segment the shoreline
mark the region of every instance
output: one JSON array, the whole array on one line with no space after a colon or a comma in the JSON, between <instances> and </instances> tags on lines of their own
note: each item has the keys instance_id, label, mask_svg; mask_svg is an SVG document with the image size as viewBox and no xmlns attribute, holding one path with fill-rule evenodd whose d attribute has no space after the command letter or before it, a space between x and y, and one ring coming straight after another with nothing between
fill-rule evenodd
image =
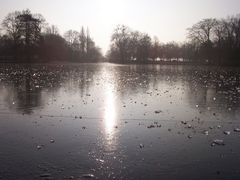
<instances>
[{"instance_id":1,"label":"shoreline","mask_svg":"<svg viewBox=\"0 0 240 180\"><path fill-rule=\"evenodd\" d=\"M201 63L183 62L137 62L139 63L133 62L122 63L114 62L109 62L105 61L101 62L73 62L61 61L44 62L45 61L39 62L24 62L26 61L20 62L1 62L0 60L0 64L44 64L48 65L55 64L63 65L78 64L97 64L106 63L120 65L187 65L194 66L192 65L201 66L207 66L212 67L210 66L225 67L240 67L240 63L238 64L221 64L205 63Z\"/></svg>"}]
</instances>

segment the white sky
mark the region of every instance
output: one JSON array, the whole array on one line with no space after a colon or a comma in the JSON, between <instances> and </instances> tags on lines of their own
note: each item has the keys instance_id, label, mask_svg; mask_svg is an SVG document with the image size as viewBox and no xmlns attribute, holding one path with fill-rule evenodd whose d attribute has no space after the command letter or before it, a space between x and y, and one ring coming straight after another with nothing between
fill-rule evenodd
<instances>
[{"instance_id":1,"label":"white sky","mask_svg":"<svg viewBox=\"0 0 240 180\"><path fill-rule=\"evenodd\" d=\"M10 12L17 10L30 9L34 13L41 13L45 18L49 24L53 24L59 27L61 34L70 29L72 29L80 31L80 26L88 26L91 34L97 45L102 48L104 53L109 47L111 33L112 33L117 24L124 24L129 26L133 29L149 33L152 37L157 36L161 42L175 41L180 42L184 41L186 36L186 28L190 27L195 23L202 19L211 17L216 18L220 18L240 13L240 0L40 0L0 0L0 21Z\"/></svg>"}]
</instances>

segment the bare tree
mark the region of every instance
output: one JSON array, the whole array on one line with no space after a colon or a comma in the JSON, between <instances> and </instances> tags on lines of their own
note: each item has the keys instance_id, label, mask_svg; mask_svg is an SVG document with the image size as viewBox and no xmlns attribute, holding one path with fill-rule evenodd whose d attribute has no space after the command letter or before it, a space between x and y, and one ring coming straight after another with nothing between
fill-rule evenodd
<instances>
[{"instance_id":1,"label":"bare tree","mask_svg":"<svg viewBox=\"0 0 240 180\"><path fill-rule=\"evenodd\" d=\"M151 39L148 34L137 32L139 31L132 31L126 26L122 25L118 25L114 32L113 32L111 41L112 43L111 47L110 54L112 53L113 54L108 56L111 57L116 57L115 61L123 63L126 63L132 61L145 62L149 59L151 44Z\"/></svg>"},{"instance_id":2,"label":"bare tree","mask_svg":"<svg viewBox=\"0 0 240 180\"><path fill-rule=\"evenodd\" d=\"M202 43L210 42L213 37L213 29L217 22L216 19L205 19L193 25L192 27L187 29L188 31L188 38L193 41L199 44L204 44Z\"/></svg>"},{"instance_id":3,"label":"bare tree","mask_svg":"<svg viewBox=\"0 0 240 180\"><path fill-rule=\"evenodd\" d=\"M14 13L9 13L5 18L2 23L3 28L5 31L7 35L13 42L14 46L13 48L15 52L15 56L17 56L17 54L21 54L21 56L26 58L29 59L32 54L36 53L37 49L36 49L39 45L41 37L41 32L43 24L45 21L43 17L39 14L33 14L28 10L23 10L22 12L18 11L12 12Z\"/></svg>"},{"instance_id":4,"label":"bare tree","mask_svg":"<svg viewBox=\"0 0 240 180\"><path fill-rule=\"evenodd\" d=\"M35 45L36 42L39 41L41 34L41 28L40 23L41 25L41 20L34 17L29 10L25 10L24 12L23 10L21 14L17 16L19 23L17 29L18 27L18 33L20 36L23 43L27 46Z\"/></svg>"},{"instance_id":5,"label":"bare tree","mask_svg":"<svg viewBox=\"0 0 240 180\"><path fill-rule=\"evenodd\" d=\"M57 26L55 25L50 25L52 26L47 26L45 29L45 33L48 34L59 35L59 30Z\"/></svg>"},{"instance_id":6,"label":"bare tree","mask_svg":"<svg viewBox=\"0 0 240 180\"><path fill-rule=\"evenodd\" d=\"M128 53L130 57L131 62L132 61L136 61L137 59L138 49L138 45L140 37L140 32L136 31L132 31L134 32L130 32L130 36L127 51L128 49Z\"/></svg>"},{"instance_id":7,"label":"bare tree","mask_svg":"<svg viewBox=\"0 0 240 180\"><path fill-rule=\"evenodd\" d=\"M3 30L4 30L9 37L10 38L16 43L17 43L17 41L20 37L18 31L19 23L19 19L17 17L22 13L19 11L14 11L16 12L9 13L4 19L2 23Z\"/></svg>"},{"instance_id":8,"label":"bare tree","mask_svg":"<svg viewBox=\"0 0 240 180\"><path fill-rule=\"evenodd\" d=\"M125 63L128 59L127 55L127 51L129 40L130 34L130 30L127 26L123 25L118 25L116 29L115 29L111 39L112 45L113 46L118 50L120 55L120 59L121 63Z\"/></svg>"},{"instance_id":9,"label":"bare tree","mask_svg":"<svg viewBox=\"0 0 240 180\"><path fill-rule=\"evenodd\" d=\"M80 47L79 36L79 32L78 32L74 30L69 30L64 34L64 38L65 38L69 45L72 49L77 51L77 49L78 51Z\"/></svg>"},{"instance_id":10,"label":"bare tree","mask_svg":"<svg viewBox=\"0 0 240 180\"><path fill-rule=\"evenodd\" d=\"M151 39L149 35L147 34L140 34L140 36L138 44L137 56L137 60L142 63L147 62L150 54L151 43Z\"/></svg>"}]
</instances>

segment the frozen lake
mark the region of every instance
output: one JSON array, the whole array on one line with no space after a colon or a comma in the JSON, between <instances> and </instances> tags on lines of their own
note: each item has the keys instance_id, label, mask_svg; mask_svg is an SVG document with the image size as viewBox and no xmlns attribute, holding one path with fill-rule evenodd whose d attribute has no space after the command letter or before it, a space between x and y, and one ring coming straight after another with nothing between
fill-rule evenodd
<instances>
[{"instance_id":1,"label":"frozen lake","mask_svg":"<svg viewBox=\"0 0 240 180\"><path fill-rule=\"evenodd\" d=\"M0 179L15 180L46 179L86 179L90 178L103 180L108 179L139 179L169 179L240 179L240 110L239 106L240 98L240 68L229 68L182 66L140 65L116 65L104 64L43 65L0 65Z\"/></svg>"}]
</instances>

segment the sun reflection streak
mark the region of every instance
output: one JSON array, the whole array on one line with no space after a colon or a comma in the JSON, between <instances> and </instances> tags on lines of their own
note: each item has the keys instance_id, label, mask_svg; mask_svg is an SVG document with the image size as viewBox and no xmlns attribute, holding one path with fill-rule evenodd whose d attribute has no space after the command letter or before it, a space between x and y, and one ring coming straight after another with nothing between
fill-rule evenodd
<instances>
[{"instance_id":1,"label":"sun reflection streak","mask_svg":"<svg viewBox=\"0 0 240 180\"><path fill-rule=\"evenodd\" d=\"M113 89L114 88L110 85L108 85L108 88L106 92L105 105L105 112L104 116L105 130L106 132L110 137L113 133L114 129L116 125L116 114L115 103L115 99Z\"/></svg>"},{"instance_id":2,"label":"sun reflection streak","mask_svg":"<svg viewBox=\"0 0 240 180\"><path fill-rule=\"evenodd\" d=\"M104 110L105 108L103 119L105 135L105 150L109 152L112 152L116 150L117 140L116 134L117 130L116 125L117 127L117 115L116 100L116 96L114 86L114 74L105 69L104 72L104 88L105 86L104 93L105 91L104 96Z\"/></svg>"}]
</instances>

